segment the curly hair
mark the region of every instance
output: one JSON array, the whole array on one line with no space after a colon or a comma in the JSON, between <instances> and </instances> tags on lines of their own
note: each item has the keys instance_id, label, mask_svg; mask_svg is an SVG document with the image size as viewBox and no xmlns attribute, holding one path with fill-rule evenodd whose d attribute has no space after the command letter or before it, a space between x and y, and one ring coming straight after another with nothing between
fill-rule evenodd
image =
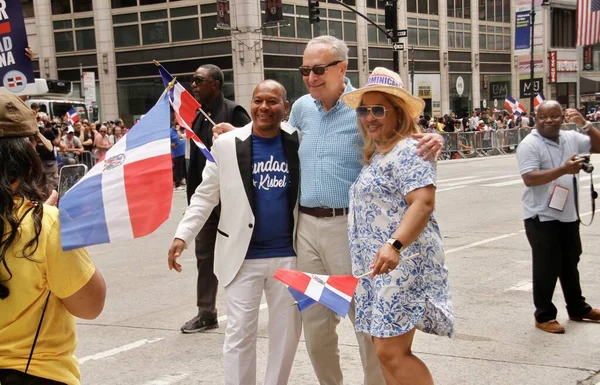
<instances>
[{"instance_id":1,"label":"curly hair","mask_svg":"<svg viewBox=\"0 0 600 385\"><path fill-rule=\"evenodd\" d=\"M0 241L0 263L6 270L8 277L0 277L0 299L5 299L9 294L9 288L2 283L11 279L13 275L6 261L6 256L10 246L20 237L20 227L24 217L31 212L33 216L34 228L34 235L31 239L27 240L22 252L22 257L30 259L37 249L39 236L41 232L43 212L43 203L47 198L48 194L44 192L45 178L40 158L31 144L25 138L0 138L0 217L2 221L3 231ZM24 215L19 218L15 214L26 204L31 205Z\"/></svg>"}]
</instances>

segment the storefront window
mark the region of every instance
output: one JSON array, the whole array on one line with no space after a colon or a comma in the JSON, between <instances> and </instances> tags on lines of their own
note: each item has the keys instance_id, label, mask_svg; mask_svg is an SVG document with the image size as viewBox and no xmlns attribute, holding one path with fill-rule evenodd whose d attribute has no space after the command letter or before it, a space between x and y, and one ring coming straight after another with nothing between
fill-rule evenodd
<instances>
[{"instance_id":1,"label":"storefront window","mask_svg":"<svg viewBox=\"0 0 600 385\"><path fill-rule=\"evenodd\" d=\"M472 76L469 74L450 74L450 110L460 115L471 112L473 108L472 103L472 90L471 86L472 82Z\"/></svg>"}]
</instances>

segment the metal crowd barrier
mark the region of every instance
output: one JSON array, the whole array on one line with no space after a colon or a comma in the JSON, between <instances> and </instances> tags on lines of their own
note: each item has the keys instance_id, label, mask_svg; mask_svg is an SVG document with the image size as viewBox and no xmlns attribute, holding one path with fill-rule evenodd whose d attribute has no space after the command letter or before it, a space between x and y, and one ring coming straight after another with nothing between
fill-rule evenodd
<instances>
[{"instance_id":1,"label":"metal crowd barrier","mask_svg":"<svg viewBox=\"0 0 600 385\"><path fill-rule=\"evenodd\" d=\"M481 157L509 153L514 152L522 140L530 133L533 127L523 127L512 129L499 129L495 131L459 132L445 133L441 134L444 138L445 142L442 154L442 159L452 159ZM569 130L577 130L576 125L572 123L564 124L564 129ZM600 122L591 123L595 128L600 129Z\"/></svg>"},{"instance_id":2,"label":"metal crowd barrier","mask_svg":"<svg viewBox=\"0 0 600 385\"><path fill-rule=\"evenodd\" d=\"M82 164L86 165L89 171L95 164L97 160L95 159L90 151L83 151L79 156L79 163Z\"/></svg>"}]
</instances>

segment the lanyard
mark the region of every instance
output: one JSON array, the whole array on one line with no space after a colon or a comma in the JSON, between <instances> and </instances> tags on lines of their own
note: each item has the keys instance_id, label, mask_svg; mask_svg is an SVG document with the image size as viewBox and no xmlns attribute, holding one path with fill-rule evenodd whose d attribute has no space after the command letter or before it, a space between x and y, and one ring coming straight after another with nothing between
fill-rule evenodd
<instances>
[{"instance_id":1,"label":"lanyard","mask_svg":"<svg viewBox=\"0 0 600 385\"><path fill-rule=\"evenodd\" d=\"M538 138L543 142L547 150L547 152L551 161L553 169L557 167L555 163L554 157L553 157L551 151L550 153L550 148L546 140L540 136ZM564 156L564 152L563 145L565 142L559 138L559 143L558 145L560 153L559 166L563 164Z\"/></svg>"}]
</instances>

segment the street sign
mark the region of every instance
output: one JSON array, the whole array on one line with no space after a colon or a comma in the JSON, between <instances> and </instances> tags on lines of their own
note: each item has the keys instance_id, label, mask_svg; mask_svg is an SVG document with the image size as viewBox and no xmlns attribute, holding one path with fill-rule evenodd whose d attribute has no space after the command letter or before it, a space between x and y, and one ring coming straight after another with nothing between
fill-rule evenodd
<instances>
[{"instance_id":1,"label":"street sign","mask_svg":"<svg viewBox=\"0 0 600 385\"><path fill-rule=\"evenodd\" d=\"M407 37L407 29L400 29L402 30L397 30L396 36L399 38L403 37Z\"/></svg>"},{"instance_id":2,"label":"street sign","mask_svg":"<svg viewBox=\"0 0 600 385\"><path fill-rule=\"evenodd\" d=\"M403 51L404 49L404 43L394 43L392 48L393 48L394 51Z\"/></svg>"}]
</instances>

